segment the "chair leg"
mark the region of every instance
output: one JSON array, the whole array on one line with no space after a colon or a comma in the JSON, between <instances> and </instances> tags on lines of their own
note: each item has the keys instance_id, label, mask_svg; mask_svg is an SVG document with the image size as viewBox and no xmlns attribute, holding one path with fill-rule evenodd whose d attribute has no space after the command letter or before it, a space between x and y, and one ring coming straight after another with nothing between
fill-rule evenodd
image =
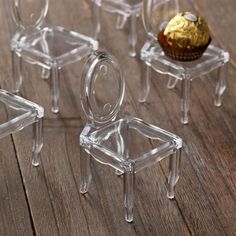
<instances>
[{"instance_id":1,"label":"chair leg","mask_svg":"<svg viewBox=\"0 0 236 236\"><path fill-rule=\"evenodd\" d=\"M123 29L127 21L127 16L119 14L118 14L116 22L116 29L120 30Z\"/></svg>"},{"instance_id":2,"label":"chair leg","mask_svg":"<svg viewBox=\"0 0 236 236\"><path fill-rule=\"evenodd\" d=\"M60 92L59 88L60 80L60 69L57 65L53 65L52 69L51 67L51 73L50 71L51 77L51 87L52 105L52 109L51 109L53 113L58 113L59 111L59 100Z\"/></svg>"},{"instance_id":3,"label":"chair leg","mask_svg":"<svg viewBox=\"0 0 236 236\"><path fill-rule=\"evenodd\" d=\"M169 170L168 185L168 189L167 196L169 199L173 199L175 195L174 190L174 188L178 181L180 173L181 157L181 150L177 150L174 154L170 155L169 166Z\"/></svg>"},{"instance_id":4,"label":"chair leg","mask_svg":"<svg viewBox=\"0 0 236 236\"><path fill-rule=\"evenodd\" d=\"M48 79L50 76L50 70L46 69L47 68L42 68L41 74L41 78L44 79Z\"/></svg>"},{"instance_id":5,"label":"chair leg","mask_svg":"<svg viewBox=\"0 0 236 236\"><path fill-rule=\"evenodd\" d=\"M33 143L32 160L32 165L36 167L37 166L39 165L39 154L43 146L43 120L41 117L38 121L33 124Z\"/></svg>"},{"instance_id":6,"label":"chair leg","mask_svg":"<svg viewBox=\"0 0 236 236\"><path fill-rule=\"evenodd\" d=\"M151 69L153 69L149 66L145 64L142 67L141 84L141 91L139 99L139 102L143 103L146 102L150 92L150 88L151 74Z\"/></svg>"},{"instance_id":7,"label":"chair leg","mask_svg":"<svg viewBox=\"0 0 236 236\"><path fill-rule=\"evenodd\" d=\"M181 110L182 114L181 121L182 124L187 124L188 122L188 114L190 106L190 102L191 86L191 82L189 78L184 78L182 81L181 104Z\"/></svg>"},{"instance_id":8,"label":"chair leg","mask_svg":"<svg viewBox=\"0 0 236 236\"><path fill-rule=\"evenodd\" d=\"M116 132L116 137L117 149L117 153L119 153L119 154L127 159L129 158L129 135L128 126L129 128L128 121L126 124L121 127L123 128L119 128L119 132ZM119 176L123 175L123 171L117 170L116 168L115 173L118 177Z\"/></svg>"},{"instance_id":9,"label":"chair leg","mask_svg":"<svg viewBox=\"0 0 236 236\"><path fill-rule=\"evenodd\" d=\"M42 49L45 54L50 55L49 45L53 43L46 40L46 36L44 32L43 35L43 36L41 40L41 45ZM43 67L41 73L41 78L44 79L49 79L50 77L50 70Z\"/></svg>"},{"instance_id":10,"label":"chair leg","mask_svg":"<svg viewBox=\"0 0 236 236\"><path fill-rule=\"evenodd\" d=\"M131 57L135 57L136 55L136 51L137 35L137 17L135 14L130 16L130 26L129 43L129 48L130 46L129 54Z\"/></svg>"},{"instance_id":11,"label":"chair leg","mask_svg":"<svg viewBox=\"0 0 236 236\"><path fill-rule=\"evenodd\" d=\"M182 152L182 148L181 148L177 150L176 153L176 170L175 185L176 185L179 179L181 170L181 166Z\"/></svg>"},{"instance_id":12,"label":"chair leg","mask_svg":"<svg viewBox=\"0 0 236 236\"><path fill-rule=\"evenodd\" d=\"M115 172L116 175L118 176L122 176L123 175L123 171L122 173L121 171L116 169Z\"/></svg>"},{"instance_id":13,"label":"chair leg","mask_svg":"<svg viewBox=\"0 0 236 236\"><path fill-rule=\"evenodd\" d=\"M98 40L99 36L101 29L101 11L100 6L99 6L95 3L94 2L92 7L93 9L93 14L92 18L93 24L93 38Z\"/></svg>"},{"instance_id":14,"label":"chair leg","mask_svg":"<svg viewBox=\"0 0 236 236\"><path fill-rule=\"evenodd\" d=\"M222 104L222 96L225 90L226 90L227 84L226 85L227 81L228 67L228 63L226 63L226 64L219 68L218 71L218 81L216 86L215 97L214 105L217 107L220 107Z\"/></svg>"},{"instance_id":15,"label":"chair leg","mask_svg":"<svg viewBox=\"0 0 236 236\"><path fill-rule=\"evenodd\" d=\"M133 163L128 163L124 171L124 195L125 213L125 220L128 222L132 222L133 220L133 216L134 198L134 188L135 176L134 167Z\"/></svg>"},{"instance_id":16,"label":"chair leg","mask_svg":"<svg viewBox=\"0 0 236 236\"><path fill-rule=\"evenodd\" d=\"M168 83L167 84L167 88L170 89L174 89L178 81L178 79L171 76L169 76Z\"/></svg>"},{"instance_id":17,"label":"chair leg","mask_svg":"<svg viewBox=\"0 0 236 236\"><path fill-rule=\"evenodd\" d=\"M22 71L22 58L19 54L18 56L14 51L11 52L12 58L12 63L13 79L13 91L14 93L18 93L22 84L22 78L23 80Z\"/></svg>"},{"instance_id":18,"label":"chair leg","mask_svg":"<svg viewBox=\"0 0 236 236\"><path fill-rule=\"evenodd\" d=\"M83 195L84 194L87 192L92 178L90 164L91 159L90 155L86 153L86 151L82 148L84 147L80 147L80 168L81 172L80 187L80 191Z\"/></svg>"}]
</instances>

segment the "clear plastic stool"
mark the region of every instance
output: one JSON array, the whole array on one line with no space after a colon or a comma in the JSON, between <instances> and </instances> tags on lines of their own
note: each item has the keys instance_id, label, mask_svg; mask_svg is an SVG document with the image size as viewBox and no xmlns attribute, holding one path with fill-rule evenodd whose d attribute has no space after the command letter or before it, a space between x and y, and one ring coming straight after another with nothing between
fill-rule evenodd
<instances>
[{"instance_id":1,"label":"clear plastic stool","mask_svg":"<svg viewBox=\"0 0 236 236\"><path fill-rule=\"evenodd\" d=\"M64 67L65 65L73 63L80 60L88 55L93 50L98 50L98 42L87 36L66 29L58 26L48 26L42 27L48 10L49 0L39 0L35 1L23 0L11 0L11 5L12 15L17 27L17 30L11 41L13 76L15 87L13 92L18 92L22 83L23 76L22 75L22 59L30 64L37 65L42 67L42 78L46 79L50 77L51 86L52 108L52 112L57 113L59 110L59 96L60 92L59 88L60 76L60 69Z\"/></svg>"},{"instance_id":2,"label":"clear plastic stool","mask_svg":"<svg viewBox=\"0 0 236 236\"><path fill-rule=\"evenodd\" d=\"M137 31L137 17L140 15L142 6L142 0L92 0L93 2L93 19L94 37L96 40L99 36L99 34L101 29L100 14L100 8L101 8L109 12L118 14L118 16L116 26L117 29L122 29L127 21L128 18L130 18L130 24L129 43L130 49L129 54L132 58L136 56Z\"/></svg>"},{"instance_id":3,"label":"clear plastic stool","mask_svg":"<svg viewBox=\"0 0 236 236\"><path fill-rule=\"evenodd\" d=\"M118 172L124 174L124 190L125 218L127 222L133 222L134 192L135 173L140 170L162 160L163 159L169 157L169 161L168 198L174 198L174 188L179 178L180 163L181 157L182 139L171 133L152 125L146 123L140 119L128 116L117 118L118 113L123 100L125 89L125 82L119 66L115 58L105 52L100 51L92 54L85 65L82 76L81 95L82 106L86 116L87 122L80 136L81 179L80 188L80 193L87 193L91 179L90 160L92 158L101 163L112 167ZM133 152L139 144L135 140L139 140L144 141L153 141L154 146L137 153Z\"/></svg>"},{"instance_id":4,"label":"clear plastic stool","mask_svg":"<svg viewBox=\"0 0 236 236\"><path fill-rule=\"evenodd\" d=\"M33 136L32 163L35 167L39 165L39 154L42 148L43 144L42 122L44 114L44 109L40 106L34 103L24 99L18 96L11 94L4 90L0 89L0 115L1 113L0 120L0 139L8 135L16 132L32 124L33 124Z\"/></svg>"},{"instance_id":5,"label":"clear plastic stool","mask_svg":"<svg viewBox=\"0 0 236 236\"><path fill-rule=\"evenodd\" d=\"M173 60L165 55L157 40L157 35L159 31L165 27L169 20L179 12L179 4L178 0L145 0L143 6L143 22L147 35L147 39L141 51L141 59L144 63L146 68L141 77L141 85L142 89L139 101L144 102L147 100L150 90L151 69L160 74L164 74L169 76L167 87L172 90L180 80L182 84L181 89L181 123L186 124L188 123L188 113L190 109L191 81L195 79L200 78L205 75L216 69L219 70L215 94L215 106L219 107L222 103L222 96L226 88L227 72L227 64L229 60L229 53L210 44L200 59L189 62L182 62Z\"/></svg>"}]
</instances>

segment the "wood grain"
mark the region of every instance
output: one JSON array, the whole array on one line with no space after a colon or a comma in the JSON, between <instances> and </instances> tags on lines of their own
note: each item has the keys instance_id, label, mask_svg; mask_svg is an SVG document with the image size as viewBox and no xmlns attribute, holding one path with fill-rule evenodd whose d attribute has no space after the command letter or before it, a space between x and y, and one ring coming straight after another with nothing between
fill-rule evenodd
<instances>
[{"instance_id":1,"label":"wood grain","mask_svg":"<svg viewBox=\"0 0 236 236\"><path fill-rule=\"evenodd\" d=\"M26 199L24 187L16 155L12 141L11 137L7 137L2 139L1 138L0 147L0 187L1 191L0 192L0 235L33 235L34 230L32 224L31 226L30 210Z\"/></svg>"},{"instance_id":2,"label":"wood grain","mask_svg":"<svg viewBox=\"0 0 236 236\"><path fill-rule=\"evenodd\" d=\"M216 72L211 73L211 78L194 80L191 101L190 123L186 126L182 126L179 121L180 112L179 85L172 92L166 89L167 78L153 72L150 98L146 104L139 104L140 80L142 64L139 59L131 59L128 55L128 26L122 31L115 30L116 17L106 13L102 14L102 24L101 47L107 50L117 57L124 72L126 83L126 94L122 114L131 114L175 133L183 138L184 144L181 178L176 189L176 199L171 201L166 198L166 182L168 166L166 161L138 173L136 178L135 219L134 223L128 225L123 219L122 177L115 176L113 170L93 162L93 180L88 194L84 196L79 193L80 168L78 138L84 124L79 97L79 86L84 60L61 69L61 84L60 115L51 114L49 83L40 79L40 68L24 63L24 81L20 94L24 97L45 106L44 135L44 147L41 154L41 162L38 168L32 167L30 162L32 129L29 127L10 137L5 138L0 141L0 217L0 235L35 235L44 236L59 235L64 236L113 235L236 235L236 164L235 160L236 152L236 81L236 66L235 42L236 32L232 29L236 20L236 4L234 0L218 1L181 1L181 9L199 12L208 20L215 43L231 53L228 88L225 94L223 107L217 108L213 107L214 89L216 81ZM59 25L91 36L91 11L89 0L50 0L50 6L47 18L47 24ZM11 90L11 67L9 41L14 28L9 16L8 1L0 0L0 56L0 87ZM140 19L138 25L139 32L138 49L142 47L146 37ZM147 141L135 147L135 151L140 151L153 146Z\"/></svg>"}]
</instances>

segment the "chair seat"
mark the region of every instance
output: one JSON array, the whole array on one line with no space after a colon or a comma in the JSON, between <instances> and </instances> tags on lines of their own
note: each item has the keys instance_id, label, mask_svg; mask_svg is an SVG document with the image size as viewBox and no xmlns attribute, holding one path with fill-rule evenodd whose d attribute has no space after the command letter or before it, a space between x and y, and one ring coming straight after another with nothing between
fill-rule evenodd
<instances>
[{"instance_id":1,"label":"chair seat","mask_svg":"<svg viewBox=\"0 0 236 236\"><path fill-rule=\"evenodd\" d=\"M61 67L65 65L76 61L81 58L88 55L92 50L97 50L99 44L95 40L89 37L83 35L76 32L70 31L62 27L54 26L56 27L45 27L39 30L34 33L24 36L17 34L13 37L12 43L11 45L14 50L19 52L23 58L31 63L42 65L50 68L52 63L56 63Z\"/></svg>"},{"instance_id":2,"label":"chair seat","mask_svg":"<svg viewBox=\"0 0 236 236\"><path fill-rule=\"evenodd\" d=\"M2 138L10 134L20 130L25 127L35 122L37 118L42 118L44 112L42 107L36 104L15 95L11 94L6 91L0 89L0 115L1 113L0 120L0 138Z\"/></svg>"},{"instance_id":3,"label":"chair seat","mask_svg":"<svg viewBox=\"0 0 236 236\"><path fill-rule=\"evenodd\" d=\"M101 128L97 131L93 131L88 135L83 136L83 131L81 137L84 142L83 145L90 145L90 153L94 158L103 163L111 166L123 172L123 167L126 162L134 162L135 170L137 171L164 158L165 157L170 155L182 146L182 140L177 136L155 126L148 124L137 118L127 116ZM146 150L144 143L152 141L153 148L150 149L150 145L147 145ZM140 146L142 146L142 152L138 151ZM104 159L104 154L108 157Z\"/></svg>"},{"instance_id":4,"label":"chair seat","mask_svg":"<svg viewBox=\"0 0 236 236\"><path fill-rule=\"evenodd\" d=\"M159 73L166 74L170 75L178 79L182 79L182 73L188 73L190 79L196 78L208 73L221 66L225 63L229 61L229 53L228 53L221 49L210 44L207 49L204 53L200 59L194 61L186 62L182 62L174 60L166 56L158 42L146 42L141 51L141 59Z\"/></svg>"},{"instance_id":5,"label":"chair seat","mask_svg":"<svg viewBox=\"0 0 236 236\"><path fill-rule=\"evenodd\" d=\"M130 12L139 14L142 7L142 0L104 0L95 0L95 1L98 5L102 5L106 11L113 12L130 15L132 13Z\"/></svg>"}]
</instances>

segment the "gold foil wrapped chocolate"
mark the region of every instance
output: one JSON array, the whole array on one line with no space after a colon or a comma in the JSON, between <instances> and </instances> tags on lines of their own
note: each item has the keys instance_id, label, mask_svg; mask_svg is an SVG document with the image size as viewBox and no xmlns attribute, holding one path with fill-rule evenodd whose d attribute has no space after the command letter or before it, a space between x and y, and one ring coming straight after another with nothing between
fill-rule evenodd
<instances>
[{"instance_id":1,"label":"gold foil wrapped chocolate","mask_svg":"<svg viewBox=\"0 0 236 236\"><path fill-rule=\"evenodd\" d=\"M178 14L171 20L170 21L164 31L164 35L166 36L168 44L172 46L172 45L176 45L181 48L185 48L190 49L208 44L208 43L210 39L210 35L208 26L206 22L202 17L198 16L195 15L189 12L183 12Z\"/></svg>"}]
</instances>

